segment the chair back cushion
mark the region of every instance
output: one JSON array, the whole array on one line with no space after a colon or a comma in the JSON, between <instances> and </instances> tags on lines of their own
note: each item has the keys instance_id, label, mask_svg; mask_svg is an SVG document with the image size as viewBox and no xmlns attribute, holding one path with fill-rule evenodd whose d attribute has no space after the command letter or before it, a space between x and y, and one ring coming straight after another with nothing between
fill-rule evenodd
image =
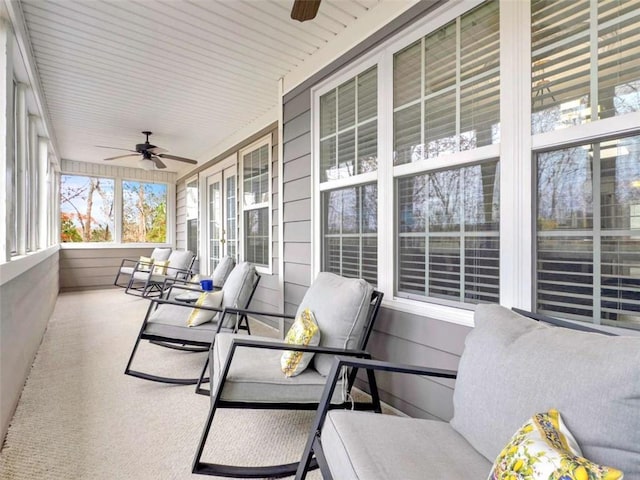
<instances>
[{"instance_id":1,"label":"chair back cushion","mask_svg":"<svg viewBox=\"0 0 640 480\"><path fill-rule=\"evenodd\" d=\"M215 269L211 277L213 281L214 287L222 287L233 269L235 265L235 261L231 256L226 256L221 259L219 263Z\"/></svg>"},{"instance_id":2,"label":"chair back cushion","mask_svg":"<svg viewBox=\"0 0 640 480\"><path fill-rule=\"evenodd\" d=\"M151 258L155 261L164 261L168 260L172 250L171 248L154 248L151 254Z\"/></svg>"},{"instance_id":3,"label":"chair back cushion","mask_svg":"<svg viewBox=\"0 0 640 480\"><path fill-rule=\"evenodd\" d=\"M249 301L257 275L255 267L252 263L242 262L235 266L229 275L223 287L224 294L222 301L221 308L233 307L243 309L248 307L247 302ZM227 315L223 327L230 328L235 324L235 316ZM219 321L219 314L215 319Z\"/></svg>"},{"instance_id":4,"label":"chair back cushion","mask_svg":"<svg viewBox=\"0 0 640 480\"><path fill-rule=\"evenodd\" d=\"M168 258L169 262L169 266L173 269L177 269L184 270L190 268L193 258L193 253L187 250L183 251L179 251L175 250L177 251L172 251ZM177 272L174 270L168 270L168 275L175 275Z\"/></svg>"},{"instance_id":5,"label":"chair back cushion","mask_svg":"<svg viewBox=\"0 0 640 480\"><path fill-rule=\"evenodd\" d=\"M303 311L308 308L313 312L320 331L320 346L348 349L357 348L367 319L373 287L364 280L360 279L345 278L328 272L320 272L304 296L295 317L301 316ZM316 355L313 362L315 369L324 376L328 375L334 357L330 355Z\"/></svg>"},{"instance_id":6,"label":"chair back cushion","mask_svg":"<svg viewBox=\"0 0 640 480\"><path fill-rule=\"evenodd\" d=\"M640 478L640 336L608 336L546 325L522 316L497 305L478 305L475 314L475 328L467 335L454 392L454 417L450 423L470 444L490 461L495 459L514 433L533 415L553 408L559 411L567 427L574 435L585 457L594 462L620 469L630 478Z\"/></svg>"}]
</instances>

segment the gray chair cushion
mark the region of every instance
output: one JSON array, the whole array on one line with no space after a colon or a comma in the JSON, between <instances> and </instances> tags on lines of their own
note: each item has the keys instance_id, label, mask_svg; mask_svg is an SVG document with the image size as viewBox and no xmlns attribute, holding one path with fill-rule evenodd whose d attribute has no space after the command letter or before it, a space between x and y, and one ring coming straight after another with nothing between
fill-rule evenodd
<instances>
[{"instance_id":1,"label":"gray chair cushion","mask_svg":"<svg viewBox=\"0 0 640 480\"><path fill-rule=\"evenodd\" d=\"M223 287L223 296L221 308L231 307L240 308L248 308L247 303L251 294L256 277L256 273L255 266L247 262L241 262L235 266L229 275ZM226 328L232 327L235 323L235 316L226 316L223 326ZM215 317L217 321L220 314Z\"/></svg>"},{"instance_id":2,"label":"gray chair cushion","mask_svg":"<svg viewBox=\"0 0 640 480\"><path fill-rule=\"evenodd\" d=\"M465 439L444 422L362 412L336 410L329 412L321 434L322 444L333 478L343 480L359 479L376 480L400 479L405 480L443 479L450 480L475 480L487 478L492 464L469 445Z\"/></svg>"},{"instance_id":3,"label":"gray chair cushion","mask_svg":"<svg viewBox=\"0 0 640 480\"><path fill-rule=\"evenodd\" d=\"M320 346L353 349L357 347L357 343L361 336L368 313L373 287L363 280L346 278L327 272L321 272L307 291L299 306L296 317L300 315L305 308L309 308L313 312L321 333ZM323 375L328 375L332 364L333 356L323 355L316 355L313 360L315 369Z\"/></svg>"},{"instance_id":4,"label":"gray chair cushion","mask_svg":"<svg viewBox=\"0 0 640 480\"><path fill-rule=\"evenodd\" d=\"M211 276L211 278L215 287L222 287L225 283L229 275L233 269L235 265L235 261L231 256L226 256L222 258Z\"/></svg>"},{"instance_id":5,"label":"gray chair cushion","mask_svg":"<svg viewBox=\"0 0 640 480\"><path fill-rule=\"evenodd\" d=\"M187 327L187 320L193 308L188 307L165 304L159 306L149 317L144 332L145 334L161 336L161 337L179 340L192 341L211 343L215 335L217 323L213 322L208 322L195 327Z\"/></svg>"},{"instance_id":6,"label":"gray chair cushion","mask_svg":"<svg viewBox=\"0 0 640 480\"><path fill-rule=\"evenodd\" d=\"M154 248L150 256L155 261L164 261L168 260L172 250L171 248Z\"/></svg>"},{"instance_id":7,"label":"gray chair cushion","mask_svg":"<svg viewBox=\"0 0 640 480\"><path fill-rule=\"evenodd\" d=\"M133 267L124 266L120 268L120 273L123 274L132 275L133 273L134 267Z\"/></svg>"},{"instance_id":8,"label":"gray chair cushion","mask_svg":"<svg viewBox=\"0 0 640 480\"><path fill-rule=\"evenodd\" d=\"M592 461L621 469L627 478L640 478L640 337L613 337L549 326L524 317L497 305L481 305L476 308L475 327L467 336L454 392L454 416L451 425L489 460L493 461L515 432L534 414L556 408L579 444L585 457Z\"/></svg>"},{"instance_id":9,"label":"gray chair cushion","mask_svg":"<svg viewBox=\"0 0 640 480\"><path fill-rule=\"evenodd\" d=\"M246 402L284 402L315 403L319 401L326 382L326 378L313 369L308 368L298 376L292 377L286 377L280 368L280 358L283 351L262 349L238 348L235 352L222 396L223 400ZM273 338L225 333L220 333L216 337L211 354L211 378L213 379L212 392L217 388L230 348L233 338L239 337L248 339L275 342L281 341ZM339 401L341 388L339 383L333 401Z\"/></svg>"},{"instance_id":10,"label":"gray chair cushion","mask_svg":"<svg viewBox=\"0 0 640 480\"><path fill-rule=\"evenodd\" d=\"M172 251L168 257L170 269L167 272L168 275L173 276L177 273L174 269L172 272L171 268L176 269L185 270L190 268L193 260L193 253L187 250L185 251Z\"/></svg>"}]
</instances>

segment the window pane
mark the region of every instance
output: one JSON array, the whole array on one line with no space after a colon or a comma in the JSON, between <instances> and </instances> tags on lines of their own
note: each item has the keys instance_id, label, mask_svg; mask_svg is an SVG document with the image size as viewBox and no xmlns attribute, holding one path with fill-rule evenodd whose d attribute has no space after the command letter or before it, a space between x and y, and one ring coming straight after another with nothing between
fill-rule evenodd
<instances>
[{"instance_id":1,"label":"window pane","mask_svg":"<svg viewBox=\"0 0 640 480\"><path fill-rule=\"evenodd\" d=\"M418 41L394 55L394 71L393 75L394 87L394 107L400 107L404 105L420 98L421 82L421 43Z\"/></svg>"},{"instance_id":2,"label":"window pane","mask_svg":"<svg viewBox=\"0 0 640 480\"><path fill-rule=\"evenodd\" d=\"M537 155L538 183L537 282L537 307L540 312L561 313L567 317L585 321L608 324L640 329L640 137L637 136L559 150Z\"/></svg>"},{"instance_id":3,"label":"window pane","mask_svg":"<svg viewBox=\"0 0 640 480\"><path fill-rule=\"evenodd\" d=\"M269 237L268 208L263 208L245 211L245 257L246 261L259 265L269 265L268 250L269 244Z\"/></svg>"},{"instance_id":4,"label":"window pane","mask_svg":"<svg viewBox=\"0 0 640 480\"><path fill-rule=\"evenodd\" d=\"M533 39L532 72L532 133L540 133L589 122L594 118L606 118L640 110L640 3L636 1L598 0L596 9L591 9L589 0L577 0L573 2L548 2L544 0L534 0L532 4L532 35ZM597 68L597 76L592 77L591 68ZM597 112L591 112L593 102L597 107ZM590 31L593 20L598 24ZM591 98L593 92L598 98Z\"/></svg>"},{"instance_id":5,"label":"window pane","mask_svg":"<svg viewBox=\"0 0 640 480\"><path fill-rule=\"evenodd\" d=\"M416 43L394 55L394 165L400 165L498 143L500 139L499 118L500 107L499 88L499 1L488 1L423 38L425 66L421 65ZM425 88L416 95L415 88L423 82Z\"/></svg>"},{"instance_id":6,"label":"window pane","mask_svg":"<svg viewBox=\"0 0 640 480\"><path fill-rule=\"evenodd\" d=\"M341 85L336 89L320 97L321 136L320 141L320 182L331 181L377 170L377 67L373 67ZM327 125L338 123L339 134ZM337 109L334 103L337 95Z\"/></svg>"},{"instance_id":7,"label":"window pane","mask_svg":"<svg viewBox=\"0 0 640 480\"><path fill-rule=\"evenodd\" d=\"M323 271L329 271L346 277L363 278L373 285L377 284L377 188L375 184L366 185L323 192L322 197L322 234L323 238L322 257Z\"/></svg>"},{"instance_id":8,"label":"window pane","mask_svg":"<svg viewBox=\"0 0 640 480\"><path fill-rule=\"evenodd\" d=\"M114 180L102 178L71 175L60 175L60 212L61 242L113 242L114 228Z\"/></svg>"},{"instance_id":9,"label":"window pane","mask_svg":"<svg viewBox=\"0 0 640 480\"><path fill-rule=\"evenodd\" d=\"M356 114L356 97L355 80L351 80L340 86L337 91L338 93L338 130L342 130L346 128L351 127L355 124Z\"/></svg>"},{"instance_id":10,"label":"window pane","mask_svg":"<svg viewBox=\"0 0 640 480\"><path fill-rule=\"evenodd\" d=\"M433 298L466 303L495 302L499 301L499 165L497 160L480 164L396 179L398 248L396 289L399 295L420 298Z\"/></svg>"},{"instance_id":11,"label":"window pane","mask_svg":"<svg viewBox=\"0 0 640 480\"><path fill-rule=\"evenodd\" d=\"M244 189L243 196L244 206L248 206L265 203L269 201L268 169L269 163L269 146L265 145L243 156L243 167Z\"/></svg>"},{"instance_id":12,"label":"window pane","mask_svg":"<svg viewBox=\"0 0 640 480\"><path fill-rule=\"evenodd\" d=\"M226 202L226 241L227 255L233 257L237 262L238 237L237 218L236 212L237 208L236 179L236 175L226 177L226 186L225 190Z\"/></svg>"},{"instance_id":13,"label":"window pane","mask_svg":"<svg viewBox=\"0 0 640 480\"><path fill-rule=\"evenodd\" d=\"M147 242L160 243L166 242L166 232L167 220L166 216L167 198L167 185L129 181L123 181L123 203L122 242L138 242L143 243Z\"/></svg>"},{"instance_id":14,"label":"window pane","mask_svg":"<svg viewBox=\"0 0 640 480\"><path fill-rule=\"evenodd\" d=\"M604 118L627 113L640 111L640 5L639 1L599 0L598 8L598 99L600 118Z\"/></svg>"}]
</instances>

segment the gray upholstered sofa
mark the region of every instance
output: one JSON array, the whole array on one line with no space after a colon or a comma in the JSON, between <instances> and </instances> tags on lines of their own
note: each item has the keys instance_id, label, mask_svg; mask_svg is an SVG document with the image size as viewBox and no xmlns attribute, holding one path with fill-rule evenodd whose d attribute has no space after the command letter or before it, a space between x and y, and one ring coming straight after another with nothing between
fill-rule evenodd
<instances>
[{"instance_id":1,"label":"gray upholstered sofa","mask_svg":"<svg viewBox=\"0 0 640 480\"><path fill-rule=\"evenodd\" d=\"M533 415L554 408L560 412L566 426L573 434L586 458L600 464L615 467L623 471L625 480L640 480L640 336L611 336L546 325L496 305L477 306L474 329L467 335L454 389L454 418L449 422L341 410L325 411L319 409L296 478L303 479L314 452L325 479L426 479L465 480L486 479L496 458L517 430ZM334 363L335 374L343 366L358 366L383 370L442 377L456 376L455 372L408 366L395 366L384 362L338 359ZM332 385L329 381L323 399L330 398Z\"/></svg>"}]
</instances>

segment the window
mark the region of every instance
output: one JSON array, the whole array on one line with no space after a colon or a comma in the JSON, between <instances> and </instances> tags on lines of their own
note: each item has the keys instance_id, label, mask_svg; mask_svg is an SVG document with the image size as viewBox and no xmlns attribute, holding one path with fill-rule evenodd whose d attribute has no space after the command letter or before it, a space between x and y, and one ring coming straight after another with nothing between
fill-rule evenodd
<instances>
[{"instance_id":1,"label":"window","mask_svg":"<svg viewBox=\"0 0 640 480\"><path fill-rule=\"evenodd\" d=\"M347 277L364 278L373 285L377 285L377 244L378 222L377 197L378 140L377 67L372 67L322 95L319 99L320 133L319 144L319 187L321 191L322 245L322 269ZM340 188L335 187L346 183L350 186Z\"/></svg>"},{"instance_id":2,"label":"window","mask_svg":"<svg viewBox=\"0 0 640 480\"><path fill-rule=\"evenodd\" d=\"M419 299L423 297L469 303L499 302L499 209L498 161L492 161L481 164L398 178L396 182L397 260L397 291L399 296Z\"/></svg>"},{"instance_id":3,"label":"window","mask_svg":"<svg viewBox=\"0 0 640 480\"><path fill-rule=\"evenodd\" d=\"M18 86L14 80L13 85L13 131L14 129L12 155L8 155L6 160L7 202L7 208L8 242L10 254L15 256L18 252L18 227L16 211L18 207L18 153L17 149L18 143L18 130L17 126L19 121L18 114Z\"/></svg>"},{"instance_id":4,"label":"window","mask_svg":"<svg viewBox=\"0 0 640 480\"><path fill-rule=\"evenodd\" d=\"M640 40L640 11L637 1L608 1L578 0L571 2L548 2L544 0L533 0L532 6L532 130L534 134L565 128L599 119L640 111L640 49L637 45Z\"/></svg>"},{"instance_id":5,"label":"window","mask_svg":"<svg viewBox=\"0 0 640 480\"><path fill-rule=\"evenodd\" d=\"M114 238L114 179L69 175L60 175L60 242L112 242Z\"/></svg>"},{"instance_id":6,"label":"window","mask_svg":"<svg viewBox=\"0 0 640 480\"><path fill-rule=\"evenodd\" d=\"M583 145L541 153L536 156L537 178L537 307L539 311L587 321L640 328L640 136Z\"/></svg>"},{"instance_id":7,"label":"window","mask_svg":"<svg viewBox=\"0 0 640 480\"><path fill-rule=\"evenodd\" d=\"M165 243L167 238L167 185L134 181L122 181L122 242L151 243Z\"/></svg>"},{"instance_id":8,"label":"window","mask_svg":"<svg viewBox=\"0 0 640 480\"><path fill-rule=\"evenodd\" d=\"M270 267L270 235L271 225L270 218L271 190L270 186L271 142L262 140L259 145L241 152L243 181L242 200L243 216L244 260L265 267ZM233 227L228 224L227 228Z\"/></svg>"},{"instance_id":9,"label":"window","mask_svg":"<svg viewBox=\"0 0 640 480\"><path fill-rule=\"evenodd\" d=\"M198 256L198 204L199 206L198 197L199 193L198 186L198 181L197 178L186 184L186 231L187 241L186 245L188 250Z\"/></svg>"}]
</instances>

